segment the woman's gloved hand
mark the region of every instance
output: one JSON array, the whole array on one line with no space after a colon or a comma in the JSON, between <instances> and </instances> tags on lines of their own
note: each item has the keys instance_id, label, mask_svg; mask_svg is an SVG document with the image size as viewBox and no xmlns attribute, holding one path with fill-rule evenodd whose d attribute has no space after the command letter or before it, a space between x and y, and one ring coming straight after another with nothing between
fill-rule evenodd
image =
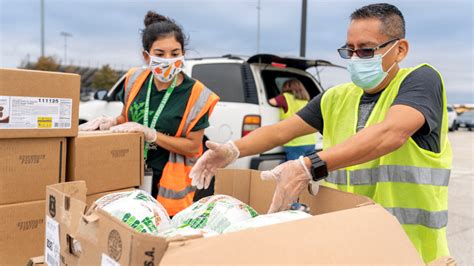
<instances>
[{"instance_id":1,"label":"woman's gloved hand","mask_svg":"<svg viewBox=\"0 0 474 266\"><path fill-rule=\"evenodd\" d=\"M312 177L304 162L304 157L301 155L299 159L288 161L279 165L273 169L268 171L263 171L260 177L264 180L276 180L276 187L272 202L268 213L272 213L287 210L290 208L291 204L297 201L298 197L303 190L308 187L308 185Z\"/></svg>"},{"instance_id":2,"label":"woman's gloved hand","mask_svg":"<svg viewBox=\"0 0 474 266\"><path fill-rule=\"evenodd\" d=\"M192 180L192 185L197 187L199 189L208 188L210 184L212 177L215 175L218 168L223 168L235 161L239 156L240 152L236 145L231 141L224 144L221 144L207 140L206 145L208 149L197 161L193 167L190 173L190 177Z\"/></svg>"},{"instance_id":3,"label":"woman's gloved hand","mask_svg":"<svg viewBox=\"0 0 474 266\"><path fill-rule=\"evenodd\" d=\"M109 129L117 124L116 118L111 117L103 115L101 116L96 118L83 124L79 125L79 131L86 131L105 130L109 130Z\"/></svg>"},{"instance_id":4,"label":"woman's gloved hand","mask_svg":"<svg viewBox=\"0 0 474 266\"><path fill-rule=\"evenodd\" d=\"M113 132L140 132L144 133L145 139L146 142L150 143L155 142L157 137L157 133L155 129L150 128L135 122L127 122L113 127L109 129Z\"/></svg>"}]
</instances>

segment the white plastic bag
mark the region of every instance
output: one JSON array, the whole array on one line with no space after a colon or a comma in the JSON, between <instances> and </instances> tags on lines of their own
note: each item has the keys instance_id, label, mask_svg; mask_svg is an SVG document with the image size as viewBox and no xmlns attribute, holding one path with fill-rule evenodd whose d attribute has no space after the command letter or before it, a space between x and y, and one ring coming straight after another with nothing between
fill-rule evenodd
<instances>
[{"instance_id":1,"label":"white plastic bag","mask_svg":"<svg viewBox=\"0 0 474 266\"><path fill-rule=\"evenodd\" d=\"M100 208L111 214L112 216L116 217L137 231L145 233L157 233L168 229L172 227L171 220L165 208L150 195L146 192L141 190L137 190L129 192L121 192L109 194L99 199L95 202L96 208Z\"/></svg>"},{"instance_id":2,"label":"white plastic bag","mask_svg":"<svg viewBox=\"0 0 474 266\"><path fill-rule=\"evenodd\" d=\"M229 196L223 195L216 195L204 198L193 204L180 212L173 217L172 222L175 228L179 228L190 227L194 229L208 229L216 232L221 233L228 227L239 222L250 219L257 216L258 214L254 209L241 201Z\"/></svg>"},{"instance_id":3,"label":"white plastic bag","mask_svg":"<svg viewBox=\"0 0 474 266\"><path fill-rule=\"evenodd\" d=\"M209 229L199 228L201 229L196 229L189 227L184 227L182 228L171 228L164 231L162 231L156 234L158 236L166 238L170 237L179 236L184 236L184 237L188 236L201 235L204 237L207 237L216 236L220 234L216 232Z\"/></svg>"},{"instance_id":4,"label":"white plastic bag","mask_svg":"<svg viewBox=\"0 0 474 266\"><path fill-rule=\"evenodd\" d=\"M225 229L223 233L227 233L232 232L253 228L261 227L269 225L281 223L295 220L307 218L312 216L306 212L294 210L285 211L263 215L234 224Z\"/></svg>"}]
</instances>

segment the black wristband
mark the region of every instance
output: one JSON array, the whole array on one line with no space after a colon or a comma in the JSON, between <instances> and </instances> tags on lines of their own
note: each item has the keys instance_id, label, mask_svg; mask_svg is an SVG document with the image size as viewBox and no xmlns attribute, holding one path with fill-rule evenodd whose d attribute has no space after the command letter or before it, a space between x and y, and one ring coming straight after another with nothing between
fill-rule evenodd
<instances>
[{"instance_id":1,"label":"black wristband","mask_svg":"<svg viewBox=\"0 0 474 266\"><path fill-rule=\"evenodd\" d=\"M313 153L307 154L307 156L311 161L311 167L310 171L312 176L313 181L318 181L323 179L327 177L328 176L328 172L326 162L321 159L316 152L311 152Z\"/></svg>"}]
</instances>

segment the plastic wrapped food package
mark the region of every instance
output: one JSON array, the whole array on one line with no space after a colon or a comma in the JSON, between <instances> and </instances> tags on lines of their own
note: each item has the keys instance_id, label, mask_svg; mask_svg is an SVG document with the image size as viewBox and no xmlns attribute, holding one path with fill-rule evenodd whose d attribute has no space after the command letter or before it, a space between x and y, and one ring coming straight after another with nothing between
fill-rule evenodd
<instances>
[{"instance_id":1,"label":"plastic wrapped food package","mask_svg":"<svg viewBox=\"0 0 474 266\"><path fill-rule=\"evenodd\" d=\"M220 234L216 232L209 229L205 229L203 228L199 229L195 229L188 226L189 227L175 228L170 228L166 230L159 232L155 235L166 238L178 236L188 237L189 236L196 236L194 235L206 237L216 236Z\"/></svg>"},{"instance_id":2,"label":"plastic wrapped food package","mask_svg":"<svg viewBox=\"0 0 474 266\"><path fill-rule=\"evenodd\" d=\"M175 228L180 228L189 227L195 229L206 229L221 233L227 228L232 225L252 218L258 216L258 213L250 206L232 197L224 195L216 195L204 198L193 204L180 212L173 217L172 222Z\"/></svg>"},{"instance_id":3,"label":"plastic wrapped food package","mask_svg":"<svg viewBox=\"0 0 474 266\"><path fill-rule=\"evenodd\" d=\"M253 228L261 227L269 225L281 223L291 221L312 217L313 216L303 211L293 210L287 210L289 211L284 211L270 214L260 215L257 217L234 224L225 229L223 233L227 233L232 232Z\"/></svg>"},{"instance_id":4,"label":"plastic wrapped food package","mask_svg":"<svg viewBox=\"0 0 474 266\"><path fill-rule=\"evenodd\" d=\"M148 193L141 190L137 190L129 192L121 192L109 194L99 199L95 202L96 208L100 208L121 220L132 228L139 232L148 233L156 233L167 230L172 227L171 220L165 208Z\"/></svg>"}]
</instances>

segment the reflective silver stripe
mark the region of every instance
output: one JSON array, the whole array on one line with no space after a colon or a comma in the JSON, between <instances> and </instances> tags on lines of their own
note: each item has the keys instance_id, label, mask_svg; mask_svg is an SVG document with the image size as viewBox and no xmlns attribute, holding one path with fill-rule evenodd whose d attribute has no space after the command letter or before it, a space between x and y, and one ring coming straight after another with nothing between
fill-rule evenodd
<instances>
[{"instance_id":1,"label":"reflective silver stripe","mask_svg":"<svg viewBox=\"0 0 474 266\"><path fill-rule=\"evenodd\" d=\"M411 208L385 208L396 217L401 224L419 224L431 228L435 229L439 229L443 228L447 226L448 218L448 210L442 211L434 211L432 212L421 209Z\"/></svg>"},{"instance_id":2,"label":"reflective silver stripe","mask_svg":"<svg viewBox=\"0 0 474 266\"><path fill-rule=\"evenodd\" d=\"M184 190L180 191L176 191L162 187L160 186L159 188L158 195L165 198L172 199L181 199L191 192L195 191L195 188L191 186L187 186Z\"/></svg>"},{"instance_id":3,"label":"reflective silver stripe","mask_svg":"<svg viewBox=\"0 0 474 266\"><path fill-rule=\"evenodd\" d=\"M171 152L170 151L169 161L173 163L183 163L187 166L193 166L197 160L199 158L189 158L182 155Z\"/></svg>"},{"instance_id":4,"label":"reflective silver stripe","mask_svg":"<svg viewBox=\"0 0 474 266\"><path fill-rule=\"evenodd\" d=\"M126 103L128 100L129 95L134 84L137 79L146 69L147 68L136 68L138 69L134 72L132 74L129 78L126 85L124 95L124 102Z\"/></svg>"},{"instance_id":5,"label":"reflective silver stripe","mask_svg":"<svg viewBox=\"0 0 474 266\"><path fill-rule=\"evenodd\" d=\"M347 185L347 175L346 170L335 170L337 171L332 171L328 173L328 177L325 180L325 181L336 184L341 185Z\"/></svg>"},{"instance_id":6,"label":"reflective silver stripe","mask_svg":"<svg viewBox=\"0 0 474 266\"><path fill-rule=\"evenodd\" d=\"M450 169L430 168L426 168L411 166L389 165L382 165L377 168L356 170L350 172L351 185L371 185L380 182L398 182L419 184L439 186L448 186L450 173Z\"/></svg>"},{"instance_id":7,"label":"reflective silver stripe","mask_svg":"<svg viewBox=\"0 0 474 266\"><path fill-rule=\"evenodd\" d=\"M188 128L192 121L197 118L197 116L204 107L212 93L212 91L205 87L204 87L194 105L190 111L186 119L186 121L182 132L182 136L185 136Z\"/></svg>"}]
</instances>

